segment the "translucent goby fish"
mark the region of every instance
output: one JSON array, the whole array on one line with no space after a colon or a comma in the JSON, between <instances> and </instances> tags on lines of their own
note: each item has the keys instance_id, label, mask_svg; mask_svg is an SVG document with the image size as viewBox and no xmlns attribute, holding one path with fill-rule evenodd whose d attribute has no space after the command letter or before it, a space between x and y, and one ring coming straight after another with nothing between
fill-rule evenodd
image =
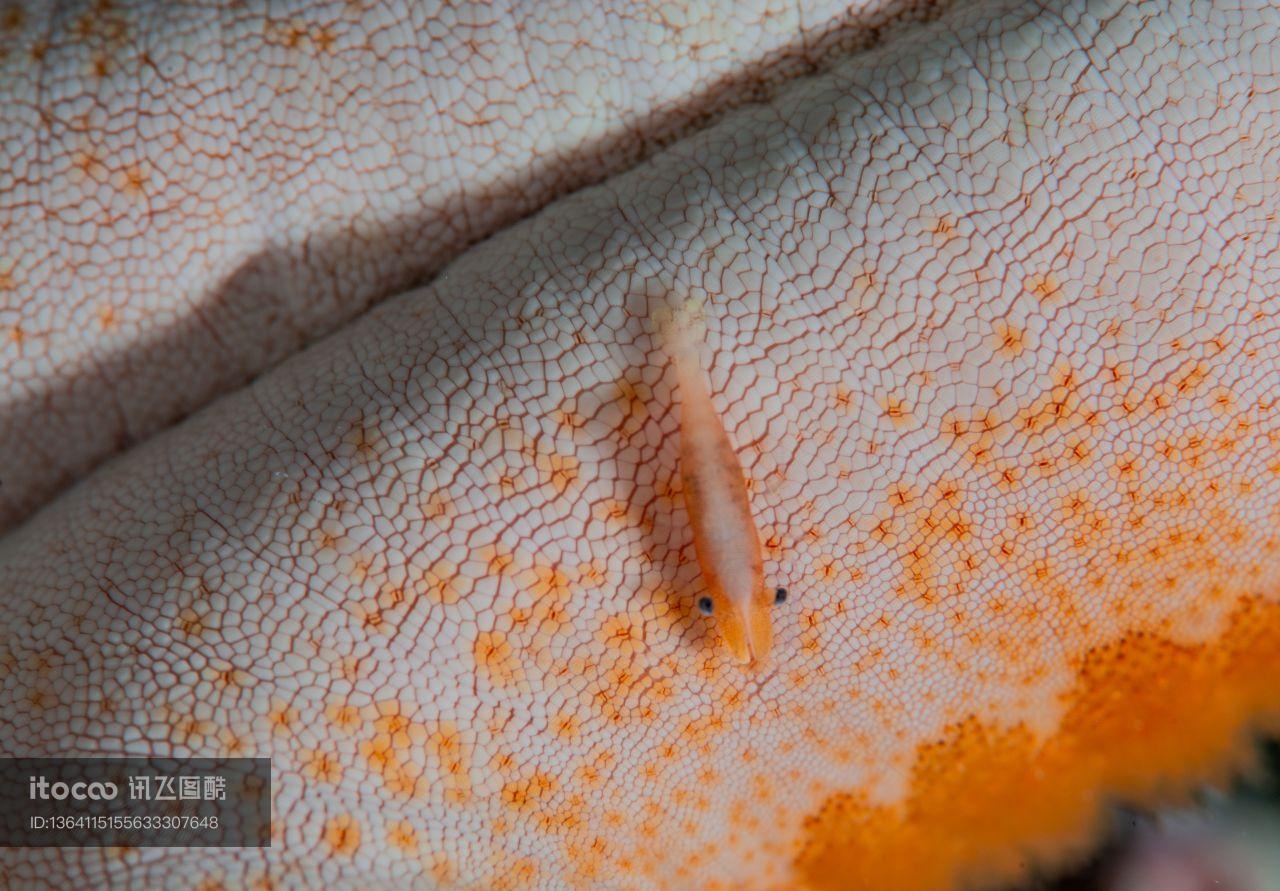
<instances>
[{"instance_id":1,"label":"translucent goby fish","mask_svg":"<svg viewBox=\"0 0 1280 891\"><path fill-rule=\"evenodd\" d=\"M685 505L691 523L696 554L707 590L698 600L699 611L712 617L736 661L745 664L765 662L773 643L772 607L786 599L786 589L765 586L760 536L752 516L743 468L711 398L708 375L699 354L706 335L702 301L691 299L677 306L662 305L652 313L660 344L667 355L675 375L680 427L679 459Z\"/></svg>"}]
</instances>

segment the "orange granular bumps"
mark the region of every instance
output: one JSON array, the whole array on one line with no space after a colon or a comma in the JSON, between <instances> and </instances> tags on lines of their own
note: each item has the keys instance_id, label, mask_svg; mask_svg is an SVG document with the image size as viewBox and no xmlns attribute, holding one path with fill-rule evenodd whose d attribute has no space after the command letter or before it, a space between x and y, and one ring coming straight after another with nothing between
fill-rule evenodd
<instances>
[{"instance_id":1,"label":"orange granular bumps","mask_svg":"<svg viewBox=\"0 0 1280 891\"><path fill-rule=\"evenodd\" d=\"M1132 632L1114 643L1089 649L1077 660L1075 685L1064 695L1065 713L1055 736L1039 741L1026 726L997 727L973 717L947 728L942 738L917 748L910 790L903 804L891 807L873 805L859 792L834 793L806 823L804 846L796 862L797 871L810 887L852 889L944 889L965 881L1007 881L1022 877L1031 861L1062 860L1084 852L1102 817L1102 805L1109 800L1151 803L1184 794L1196 782L1225 780L1230 770L1247 762L1249 728L1280 724L1280 702L1273 679L1280 675L1280 604L1244 596L1218 639L1189 646L1149 632Z\"/></svg>"}]
</instances>

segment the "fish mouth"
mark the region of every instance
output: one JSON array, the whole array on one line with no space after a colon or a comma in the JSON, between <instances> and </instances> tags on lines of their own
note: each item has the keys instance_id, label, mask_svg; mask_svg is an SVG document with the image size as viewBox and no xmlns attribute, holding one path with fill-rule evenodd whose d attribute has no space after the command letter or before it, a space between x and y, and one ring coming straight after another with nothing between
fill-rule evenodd
<instances>
[{"instance_id":1,"label":"fish mouth","mask_svg":"<svg viewBox=\"0 0 1280 891\"><path fill-rule=\"evenodd\" d=\"M752 664L755 660L755 655L752 647L749 641L744 636L735 641L730 640L729 645L734 658L739 664L746 665Z\"/></svg>"}]
</instances>

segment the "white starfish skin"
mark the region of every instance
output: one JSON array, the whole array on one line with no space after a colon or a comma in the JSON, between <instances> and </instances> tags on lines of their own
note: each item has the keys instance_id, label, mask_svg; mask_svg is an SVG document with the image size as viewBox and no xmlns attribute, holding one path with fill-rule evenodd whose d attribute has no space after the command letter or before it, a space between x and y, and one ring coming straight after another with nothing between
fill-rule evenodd
<instances>
[{"instance_id":1,"label":"white starfish skin","mask_svg":"<svg viewBox=\"0 0 1280 891\"><path fill-rule=\"evenodd\" d=\"M425 279L462 248L572 189L619 171L674 136L848 45L866 42L886 22L918 15L931 4L829 0L805 4L768 0L714 4L550 2L508 4L291 0L267 5L83 0L0 10L0 217L6 241L0 250L0 449L0 532L102 459L249 379L378 300Z\"/></svg>"},{"instance_id":2,"label":"white starfish skin","mask_svg":"<svg viewBox=\"0 0 1280 891\"><path fill-rule=\"evenodd\" d=\"M277 785L271 850L2 851L11 882L57 887L126 878L142 887L271 879L283 886L662 887L786 885L804 819L834 790L862 789L885 804L900 801L914 748L966 714L1054 733L1074 655L1140 627L1199 642L1221 630L1235 592L1277 597L1280 434L1274 399L1280 344L1276 321L1277 9L1254 3L1085 3L1054 10L985 2L727 119L627 174L569 197L466 254L431 287L404 295L95 474L0 543L0 587L11 617L0 655L5 750L271 754ZM653 301L696 288L709 294L712 389L753 483L753 507L767 539L766 573L794 591L776 621L775 668L756 676L739 671L691 609L699 586L674 480L670 394L645 321ZM941 521L942 532L910 525L890 506L905 499Z\"/></svg>"}]
</instances>

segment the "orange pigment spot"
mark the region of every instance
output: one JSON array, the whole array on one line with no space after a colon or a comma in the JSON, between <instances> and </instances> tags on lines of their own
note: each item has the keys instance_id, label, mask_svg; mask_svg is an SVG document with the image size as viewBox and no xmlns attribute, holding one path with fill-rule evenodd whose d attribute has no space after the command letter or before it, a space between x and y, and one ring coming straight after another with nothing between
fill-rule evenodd
<instances>
[{"instance_id":1,"label":"orange pigment spot","mask_svg":"<svg viewBox=\"0 0 1280 891\"><path fill-rule=\"evenodd\" d=\"M268 719L271 723L272 731L276 733L288 731L299 719L299 713L297 709L293 708L282 702L275 702L268 714Z\"/></svg>"},{"instance_id":2,"label":"orange pigment spot","mask_svg":"<svg viewBox=\"0 0 1280 891\"><path fill-rule=\"evenodd\" d=\"M569 576L557 566L537 563L533 566L530 574L523 574L517 578L518 582L526 587L538 600L547 599L562 600L570 597Z\"/></svg>"},{"instance_id":3,"label":"orange pigment spot","mask_svg":"<svg viewBox=\"0 0 1280 891\"><path fill-rule=\"evenodd\" d=\"M350 856L358 849L360 841L360 830L359 825L350 815L342 814L326 822L324 832L324 840L335 854Z\"/></svg>"},{"instance_id":4,"label":"orange pigment spot","mask_svg":"<svg viewBox=\"0 0 1280 891\"><path fill-rule=\"evenodd\" d=\"M1102 807L1113 798L1148 804L1185 794L1199 781L1225 781L1232 766L1245 762L1249 748L1242 727L1279 720L1272 679L1280 672L1280 604L1242 596L1224 632L1208 644L1184 645L1149 632L1132 632L1115 643L1089 648L1075 663L1076 681L1063 698L1066 710L1056 734L1041 740L1026 725L996 726L971 715L945 729L940 738L917 747L908 794L899 805L877 805L859 790L833 793L805 822L803 846L794 866L810 888L930 890L968 882L1015 882L1025 877L1029 862L1083 853L1101 827Z\"/></svg>"},{"instance_id":5,"label":"orange pigment spot","mask_svg":"<svg viewBox=\"0 0 1280 891\"><path fill-rule=\"evenodd\" d=\"M506 889L518 889L527 888L536 883L539 873L537 861L531 857L524 857L518 859L506 866L506 871L495 879L494 891L506 891Z\"/></svg>"},{"instance_id":6,"label":"orange pigment spot","mask_svg":"<svg viewBox=\"0 0 1280 891\"><path fill-rule=\"evenodd\" d=\"M625 655L636 655L646 650L645 637L645 627L643 622L625 614L607 616L596 635L596 640L604 646Z\"/></svg>"},{"instance_id":7,"label":"orange pigment spot","mask_svg":"<svg viewBox=\"0 0 1280 891\"><path fill-rule=\"evenodd\" d=\"M387 835L389 843L394 847L407 853L415 853L418 846L415 829L408 821L395 821L388 825Z\"/></svg>"},{"instance_id":8,"label":"orange pigment spot","mask_svg":"<svg viewBox=\"0 0 1280 891\"><path fill-rule=\"evenodd\" d=\"M496 576L503 575L514 562L515 556L512 552L496 544L486 544L476 549L475 556L487 566L489 575Z\"/></svg>"},{"instance_id":9,"label":"orange pigment spot","mask_svg":"<svg viewBox=\"0 0 1280 891\"><path fill-rule=\"evenodd\" d=\"M890 486L887 496L887 501L891 507L904 507L918 499L921 495L915 488L904 483L898 482Z\"/></svg>"},{"instance_id":10,"label":"orange pigment spot","mask_svg":"<svg viewBox=\"0 0 1280 891\"><path fill-rule=\"evenodd\" d=\"M443 780L447 801L462 802L469 798L471 791L470 775L471 749L453 722L439 722L427 737L426 748L429 757L434 760L434 766Z\"/></svg>"},{"instance_id":11,"label":"orange pigment spot","mask_svg":"<svg viewBox=\"0 0 1280 891\"><path fill-rule=\"evenodd\" d=\"M348 731L359 725L362 720L358 710L345 702L331 704L326 710L326 715L335 727L344 731Z\"/></svg>"},{"instance_id":12,"label":"orange pigment spot","mask_svg":"<svg viewBox=\"0 0 1280 891\"><path fill-rule=\"evenodd\" d=\"M74 153L72 157L72 164L82 175L93 179L101 183L107 178L109 171L105 164L93 153L81 150Z\"/></svg>"},{"instance_id":13,"label":"orange pigment spot","mask_svg":"<svg viewBox=\"0 0 1280 891\"><path fill-rule=\"evenodd\" d=\"M579 461L572 456L554 453L538 453L533 459L533 463L538 475L545 483L553 488L557 495L564 495L568 489L578 478Z\"/></svg>"},{"instance_id":14,"label":"orange pigment spot","mask_svg":"<svg viewBox=\"0 0 1280 891\"><path fill-rule=\"evenodd\" d=\"M419 590L433 603L444 605L453 605L461 599L463 580L458 571L458 567L448 560L440 559L423 572Z\"/></svg>"},{"instance_id":15,"label":"orange pigment spot","mask_svg":"<svg viewBox=\"0 0 1280 891\"><path fill-rule=\"evenodd\" d=\"M1024 348L1024 332L1002 320L997 320L994 326L995 339L997 350L1003 355L1009 358L1013 358L1021 354Z\"/></svg>"},{"instance_id":16,"label":"orange pigment spot","mask_svg":"<svg viewBox=\"0 0 1280 891\"><path fill-rule=\"evenodd\" d=\"M148 178L147 173L138 164L130 164L116 174L114 185L120 191L135 197L140 196L144 193ZM107 74L105 69L106 64L105 60L98 70L101 75Z\"/></svg>"},{"instance_id":17,"label":"orange pigment spot","mask_svg":"<svg viewBox=\"0 0 1280 891\"><path fill-rule=\"evenodd\" d=\"M645 530L652 530L653 522L651 518L647 518L640 507L618 499L606 498L593 504L592 513L593 517L616 529L626 529L639 528Z\"/></svg>"},{"instance_id":18,"label":"orange pigment spot","mask_svg":"<svg viewBox=\"0 0 1280 891\"><path fill-rule=\"evenodd\" d=\"M485 631L478 634L472 649L472 653L478 675L486 678L493 686L503 686L517 682L524 676L516 657L514 649L505 634Z\"/></svg>"},{"instance_id":19,"label":"orange pigment spot","mask_svg":"<svg viewBox=\"0 0 1280 891\"><path fill-rule=\"evenodd\" d=\"M576 401L570 401L560 408L553 411L552 416L558 426L566 429L571 434L586 427L587 418L576 410Z\"/></svg>"},{"instance_id":20,"label":"orange pigment spot","mask_svg":"<svg viewBox=\"0 0 1280 891\"><path fill-rule=\"evenodd\" d=\"M379 774L390 791L402 796L413 797L418 791L424 768L418 754L429 736L425 726L402 713L402 706L395 700L378 703L373 709L380 715L374 720L372 737L361 741L357 752L366 760L373 771Z\"/></svg>"},{"instance_id":21,"label":"orange pigment spot","mask_svg":"<svg viewBox=\"0 0 1280 891\"><path fill-rule=\"evenodd\" d=\"M357 459L363 462L368 462L377 457L378 451L382 443L382 437L375 424L367 424L363 421L357 421L343 437L342 441L354 454Z\"/></svg>"},{"instance_id":22,"label":"orange pigment spot","mask_svg":"<svg viewBox=\"0 0 1280 891\"><path fill-rule=\"evenodd\" d=\"M112 331L119 327L119 321L114 307L108 304L104 304L98 311L97 316L100 325L103 331Z\"/></svg>"},{"instance_id":23,"label":"orange pigment spot","mask_svg":"<svg viewBox=\"0 0 1280 891\"><path fill-rule=\"evenodd\" d=\"M336 784L341 778L343 772L342 766L332 754L313 750L304 750L301 754L302 768L303 772L307 777L332 784Z\"/></svg>"},{"instance_id":24,"label":"orange pigment spot","mask_svg":"<svg viewBox=\"0 0 1280 891\"><path fill-rule=\"evenodd\" d=\"M521 813L535 812L542 804L558 790L560 784L553 775L542 771L536 771L529 776L506 783L501 790L500 797L504 804Z\"/></svg>"},{"instance_id":25,"label":"orange pigment spot","mask_svg":"<svg viewBox=\"0 0 1280 891\"><path fill-rule=\"evenodd\" d=\"M1026 434L1041 434L1052 429L1059 428L1089 420L1089 413L1082 408L1074 374L1066 368L1057 371L1057 384L1037 397L1029 406L1018 413L1015 423L1017 428Z\"/></svg>"},{"instance_id":26,"label":"orange pigment spot","mask_svg":"<svg viewBox=\"0 0 1280 891\"><path fill-rule=\"evenodd\" d=\"M193 636L199 636L204 629L203 623L201 618L195 611L188 607L183 609L180 613L178 619L178 628L184 635Z\"/></svg>"},{"instance_id":27,"label":"orange pigment spot","mask_svg":"<svg viewBox=\"0 0 1280 891\"><path fill-rule=\"evenodd\" d=\"M909 407L905 400L895 395L890 395L881 400L880 404L885 414L897 429L906 426L912 422L913 418Z\"/></svg>"},{"instance_id":28,"label":"orange pigment spot","mask_svg":"<svg viewBox=\"0 0 1280 891\"><path fill-rule=\"evenodd\" d=\"M453 499L444 491L435 491L425 501L423 505L423 517L430 520L451 520L458 516L459 511Z\"/></svg>"},{"instance_id":29,"label":"orange pigment spot","mask_svg":"<svg viewBox=\"0 0 1280 891\"><path fill-rule=\"evenodd\" d=\"M1024 477L1025 471L1022 467L1008 461L997 461L994 466L994 479L998 487L1006 493L1016 490Z\"/></svg>"},{"instance_id":30,"label":"orange pigment spot","mask_svg":"<svg viewBox=\"0 0 1280 891\"><path fill-rule=\"evenodd\" d=\"M1028 276L1024 283L1026 290L1042 302L1051 300L1061 295L1061 285L1051 273L1041 273Z\"/></svg>"},{"instance_id":31,"label":"orange pigment spot","mask_svg":"<svg viewBox=\"0 0 1280 891\"><path fill-rule=\"evenodd\" d=\"M621 378L617 381L617 395L615 399L615 407L621 417L615 431L620 438L627 439L638 433L650 419L649 407L653 399L653 393L647 385Z\"/></svg>"},{"instance_id":32,"label":"orange pigment spot","mask_svg":"<svg viewBox=\"0 0 1280 891\"><path fill-rule=\"evenodd\" d=\"M580 582L585 585L592 587L597 587L603 584L606 578L602 561L594 560L589 562L581 564L578 568L578 574Z\"/></svg>"},{"instance_id":33,"label":"orange pigment spot","mask_svg":"<svg viewBox=\"0 0 1280 891\"><path fill-rule=\"evenodd\" d=\"M561 712L552 720L552 727L557 736L563 740L570 741L574 739L579 735L580 729L580 723L576 716L566 712Z\"/></svg>"}]
</instances>

